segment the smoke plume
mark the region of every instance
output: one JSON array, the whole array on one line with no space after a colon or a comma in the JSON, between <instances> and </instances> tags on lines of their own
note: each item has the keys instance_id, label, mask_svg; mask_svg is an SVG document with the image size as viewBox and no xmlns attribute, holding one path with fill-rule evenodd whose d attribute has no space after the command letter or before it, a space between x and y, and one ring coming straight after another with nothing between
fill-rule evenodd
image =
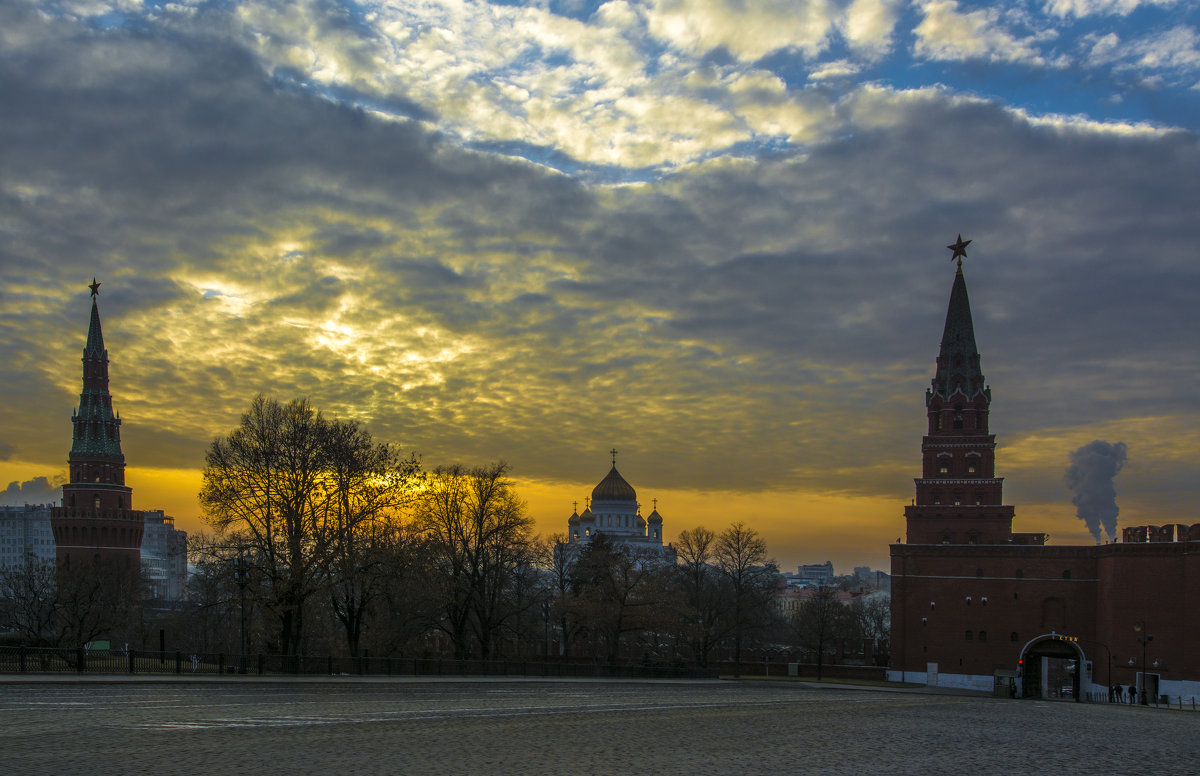
<instances>
[{"instance_id":1,"label":"smoke plume","mask_svg":"<svg viewBox=\"0 0 1200 776\"><path fill-rule=\"evenodd\" d=\"M1119 509L1115 502L1116 494L1113 479L1127 461L1125 444L1121 442L1112 444L1097 439L1070 454L1070 463L1065 476L1066 485L1073 492L1072 503L1077 509L1077 517L1084 521L1097 543L1101 542L1101 528L1111 541L1115 540L1117 518Z\"/></svg>"},{"instance_id":2,"label":"smoke plume","mask_svg":"<svg viewBox=\"0 0 1200 776\"><path fill-rule=\"evenodd\" d=\"M54 482L44 476L40 476L24 482L12 481L6 489L0 490L0 505L21 506L28 504L42 504L56 502L61 499L61 485L64 479L56 478Z\"/></svg>"}]
</instances>

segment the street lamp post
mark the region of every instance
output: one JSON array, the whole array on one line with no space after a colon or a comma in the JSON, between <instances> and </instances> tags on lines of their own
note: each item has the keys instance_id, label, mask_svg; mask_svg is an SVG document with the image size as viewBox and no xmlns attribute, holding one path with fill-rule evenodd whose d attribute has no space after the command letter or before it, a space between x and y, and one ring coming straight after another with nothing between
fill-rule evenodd
<instances>
[{"instance_id":1,"label":"street lamp post","mask_svg":"<svg viewBox=\"0 0 1200 776\"><path fill-rule=\"evenodd\" d=\"M245 594L248 572L246 566L245 547L239 546L236 562L237 582L239 589L240 646L239 674L247 674L246 655L247 648L246 639Z\"/></svg>"},{"instance_id":2,"label":"street lamp post","mask_svg":"<svg viewBox=\"0 0 1200 776\"><path fill-rule=\"evenodd\" d=\"M1136 641L1143 646L1141 682L1141 690L1140 705L1148 705L1147 692L1147 647L1149 642L1153 641L1154 636L1146 632L1145 621L1138 621L1133 627L1136 634L1142 634L1136 637Z\"/></svg>"}]
</instances>

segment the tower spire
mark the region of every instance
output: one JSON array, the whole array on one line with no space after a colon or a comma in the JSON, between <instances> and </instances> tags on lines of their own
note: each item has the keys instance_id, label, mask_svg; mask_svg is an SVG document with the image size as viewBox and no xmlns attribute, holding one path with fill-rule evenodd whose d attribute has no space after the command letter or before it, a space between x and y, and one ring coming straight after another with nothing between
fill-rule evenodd
<instances>
[{"instance_id":1,"label":"tower spire","mask_svg":"<svg viewBox=\"0 0 1200 776\"><path fill-rule=\"evenodd\" d=\"M934 379L926 395L928 430L922 441L922 476L916 480L915 502L905 509L909 544L997 544L1010 542L1013 508L1003 504L1002 479L995 475L995 437L988 431L991 394L982 374L965 279L960 265L955 272ZM957 242L949 247L958 259L965 254L966 242L959 236Z\"/></svg>"},{"instance_id":2,"label":"tower spire","mask_svg":"<svg viewBox=\"0 0 1200 776\"><path fill-rule=\"evenodd\" d=\"M948 401L956 392L961 392L964 399L973 399L978 395L987 391L980 365L980 358L975 339L972 316L967 289L959 258L959 267L956 272L949 303L937 363L937 368L931 390L927 395L927 406L934 395ZM965 256L965 245L971 241L962 241L960 234L958 244L947 246Z\"/></svg>"},{"instance_id":3,"label":"tower spire","mask_svg":"<svg viewBox=\"0 0 1200 776\"><path fill-rule=\"evenodd\" d=\"M120 559L121 568L138 568L144 514L131 508L131 489L125 485L125 463L120 436L121 418L114 412L109 388L108 354L104 344L97 299L100 283L94 279L90 285L92 305L87 338L82 355L82 386L78 407L72 414L72 444L68 457L68 482L63 487L63 505L52 510L51 519L60 565L69 565L72 553L89 560L96 558Z\"/></svg>"}]
</instances>

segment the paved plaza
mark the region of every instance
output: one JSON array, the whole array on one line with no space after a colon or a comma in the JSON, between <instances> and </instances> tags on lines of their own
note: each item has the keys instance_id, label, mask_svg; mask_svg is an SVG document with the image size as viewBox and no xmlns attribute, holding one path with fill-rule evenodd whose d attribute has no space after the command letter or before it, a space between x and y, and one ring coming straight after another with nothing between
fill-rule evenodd
<instances>
[{"instance_id":1,"label":"paved plaza","mask_svg":"<svg viewBox=\"0 0 1200 776\"><path fill-rule=\"evenodd\" d=\"M0 751L5 772L15 774L147 774L153 776L221 774L623 774L1043 774L1200 774L1200 712L1065 702L1015 701L974 696L759 681L273 680L143 681L91 679L37 682L0 679Z\"/></svg>"}]
</instances>

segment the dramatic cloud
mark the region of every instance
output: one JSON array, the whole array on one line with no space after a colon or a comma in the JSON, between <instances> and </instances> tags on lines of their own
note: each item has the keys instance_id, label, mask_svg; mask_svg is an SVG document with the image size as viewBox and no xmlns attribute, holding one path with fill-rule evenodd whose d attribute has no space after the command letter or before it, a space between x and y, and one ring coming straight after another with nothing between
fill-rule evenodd
<instances>
[{"instance_id":1,"label":"dramatic cloud","mask_svg":"<svg viewBox=\"0 0 1200 776\"><path fill-rule=\"evenodd\" d=\"M55 478L53 481L49 478L42 476L23 482L10 482L6 489L0 492L0 505L19 506L30 504L42 504L57 503L61 501L61 486L66 479Z\"/></svg>"},{"instance_id":2,"label":"dramatic cloud","mask_svg":"<svg viewBox=\"0 0 1200 776\"><path fill-rule=\"evenodd\" d=\"M1066 485L1073 492L1072 503L1077 509L1077 517L1084 522L1098 544L1101 540L1101 529L1108 537L1109 541L1115 541L1119 508L1116 503L1116 492L1113 480L1127 462L1126 445L1120 442L1113 444L1097 440L1071 453L1065 477Z\"/></svg>"},{"instance_id":3,"label":"dramatic cloud","mask_svg":"<svg viewBox=\"0 0 1200 776\"><path fill-rule=\"evenodd\" d=\"M973 241L967 272L1008 494L1043 505L1061 497L1061 458L1095 435L1148 429L1161 438L1122 479L1125 514L1194 502L1196 476L1186 451L1200 442L1193 335L1200 147L1194 130L1200 94L1186 83L1191 26L1175 23L1175 6L1113 17L1111 46L1070 14L1016 4L815 2L785 20L783 5L606 2L567 4L252 2L221 4L4 4L0 12L0 356L6 367L3 458L10 482L65 468L93 275L103 282L99 299L127 460L163 479L200 468L206 443L232 427L254 393L309 400L437 463L505 459L556 506L536 515L549 530L607 469L606 449L622 450L621 469L641 493L673 492L693 510L683 515L660 503L669 532L779 504L822 505L769 510L758 519L799 547L864 545L842 529L869 504L883 504L862 554L878 564L899 527L918 467L923 402L954 272L943 246L959 232ZM178 486L181 521L195 518L193 486ZM1159 41L1159 58L1125 41Z\"/></svg>"}]
</instances>

